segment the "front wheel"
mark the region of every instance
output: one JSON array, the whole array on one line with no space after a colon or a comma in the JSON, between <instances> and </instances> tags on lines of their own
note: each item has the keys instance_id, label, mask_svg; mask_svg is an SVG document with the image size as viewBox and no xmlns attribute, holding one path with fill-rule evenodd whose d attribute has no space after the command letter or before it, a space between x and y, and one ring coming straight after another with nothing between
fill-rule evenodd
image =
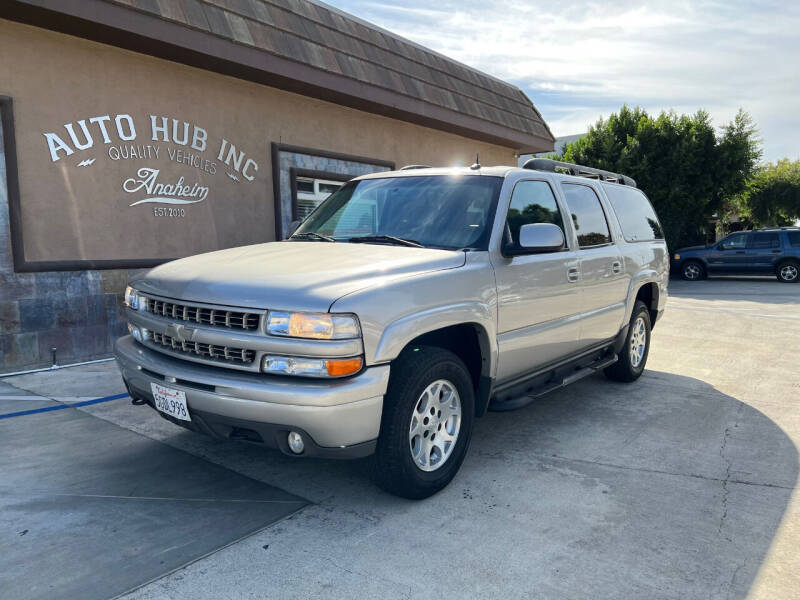
<instances>
[{"instance_id":1,"label":"front wheel","mask_svg":"<svg viewBox=\"0 0 800 600\"><path fill-rule=\"evenodd\" d=\"M800 280L800 264L792 261L787 261L780 264L779 265L776 271L776 275L778 280L785 283L794 283Z\"/></svg>"},{"instance_id":2,"label":"front wheel","mask_svg":"<svg viewBox=\"0 0 800 600\"><path fill-rule=\"evenodd\" d=\"M646 305L640 301L636 301L630 322L627 336L623 347L618 356L618 361L604 370L605 375L610 379L623 382L632 382L639 378L643 372L648 357L651 334L651 324L649 311Z\"/></svg>"},{"instance_id":3,"label":"front wheel","mask_svg":"<svg viewBox=\"0 0 800 600\"><path fill-rule=\"evenodd\" d=\"M426 498L444 488L453 478L463 462L470 441L474 416L474 390L469 372L458 356L442 348L421 346L408 349L392 364L389 387L384 400L381 428L374 459L374 473L377 483L386 490L399 496L414 499Z\"/></svg>"},{"instance_id":4,"label":"front wheel","mask_svg":"<svg viewBox=\"0 0 800 600\"><path fill-rule=\"evenodd\" d=\"M681 275L684 280L691 281L696 281L705 278L706 272L703 264L698 261L692 260L688 260L681 266Z\"/></svg>"}]
</instances>

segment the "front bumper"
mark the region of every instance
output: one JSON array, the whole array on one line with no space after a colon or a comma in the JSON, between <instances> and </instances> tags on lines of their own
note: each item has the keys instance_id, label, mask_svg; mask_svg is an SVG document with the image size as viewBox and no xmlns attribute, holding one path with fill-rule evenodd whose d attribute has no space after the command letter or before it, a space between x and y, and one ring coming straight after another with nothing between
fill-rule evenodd
<instances>
[{"instance_id":1,"label":"front bumper","mask_svg":"<svg viewBox=\"0 0 800 600\"><path fill-rule=\"evenodd\" d=\"M313 380L242 372L223 368L203 366L170 357L145 347L128 335L115 342L115 354L123 377L132 397L154 405L150 383L159 383L185 392L192 422L169 419L185 427L219 437L254 441L289 452L285 439L290 430L300 431L307 443L303 455L353 458L373 453L380 426L383 397L388 386L389 365L374 366L351 378L332 380Z\"/></svg>"}]
</instances>

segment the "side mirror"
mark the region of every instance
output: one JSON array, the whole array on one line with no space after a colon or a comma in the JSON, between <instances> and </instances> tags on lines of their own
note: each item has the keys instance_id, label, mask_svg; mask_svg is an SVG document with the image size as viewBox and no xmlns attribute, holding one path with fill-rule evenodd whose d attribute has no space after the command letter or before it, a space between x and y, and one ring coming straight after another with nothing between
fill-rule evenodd
<instances>
[{"instance_id":1,"label":"side mirror","mask_svg":"<svg viewBox=\"0 0 800 600\"><path fill-rule=\"evenodd\" d=\"M287 230L286 237L287 238L291 236L298 228L301 224L303 220L295 220L290 223L290 224Z\"/></svg>"},{"instance_id":2,"label":"side mirror","mask_svg":"<svg viewBox=\"0 0 800 600\"><path fill-rule=\"evenodd\" d=\"M503 249L504 256L511 256L532 254L559 251L565 247L565 239L562 229L556 225L549 223L536 223L522 225L519 232L519 243L506 245Z\"/></svg>"}]
</instances>

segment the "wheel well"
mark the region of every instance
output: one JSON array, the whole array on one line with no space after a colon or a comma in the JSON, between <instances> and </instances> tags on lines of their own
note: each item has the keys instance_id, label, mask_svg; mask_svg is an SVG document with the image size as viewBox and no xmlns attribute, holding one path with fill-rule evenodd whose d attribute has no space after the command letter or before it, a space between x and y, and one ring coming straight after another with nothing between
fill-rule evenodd
<instances>
[{"instance_id":1,"label":"wheel well","mask_svg":"<svg viewBox=\"0 0 800 600\"><path fill-rule=\"evenodd\" d=\"M704 261L699 258L688 258L682 261L680 266L682 267L687 264L692 263L700 265L705 272L706 266L704 262Z\"/></svg>"},{"instance_id":2,"label":"wheel well","mask_svg":"<svg viewBox=\"0 0 800 600\"><path fill-rule=\"evenodd\" d=\"M480 416L485 412L485 408L482 396L488 394L489 376L490 366L489 362L490 354L489 338L485 330L481 325L474 323L464 323L428 332L417 337L407 344L403 351L411 350L415 347L420 345L433 346L444 348L456 354L465 364L470 374L476 394L476 413Z\"/></svg>"},{"instance_id":3,"label":"wheel well","mask_svg":"<svg viewBox=\"0 0 800 600\"><path fill-rule=\"evenodd\" d=\"M641 301L648 307L651 323L651 327L655 326L659 296L658 284L654 283L645 284L637 290L636 300Z\"/></svg>"}]
</instances>

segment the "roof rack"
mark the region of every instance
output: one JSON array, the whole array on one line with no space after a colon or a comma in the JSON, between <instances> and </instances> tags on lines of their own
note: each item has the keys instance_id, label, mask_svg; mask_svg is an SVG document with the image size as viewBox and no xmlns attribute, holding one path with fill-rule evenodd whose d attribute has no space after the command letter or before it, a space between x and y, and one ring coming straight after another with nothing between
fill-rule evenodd
<instances>
[{"instance_id":1,"label":"roof rack","mask_svg":"<svg viewBox=\"0 0 800 600\"><path fill-rule=\"evenodd\" d=\"M542 158L532 158L525 162L522 168L534 170L562 173L625 185L633 187L636 187L636 182L631 177L603 170L555 160Z\"/></svg>"},{"instance_id":2,"label":"roof rack","mask_svg":"<svg viewBox=\"0 0 800 600\"><path fill-rule=\"evenodd\" d=\"M416 165L407 165L400 168L401 171L410 170L434 168L427 165L418 165L414 164Z\"/></svg>"}]
</instances>

